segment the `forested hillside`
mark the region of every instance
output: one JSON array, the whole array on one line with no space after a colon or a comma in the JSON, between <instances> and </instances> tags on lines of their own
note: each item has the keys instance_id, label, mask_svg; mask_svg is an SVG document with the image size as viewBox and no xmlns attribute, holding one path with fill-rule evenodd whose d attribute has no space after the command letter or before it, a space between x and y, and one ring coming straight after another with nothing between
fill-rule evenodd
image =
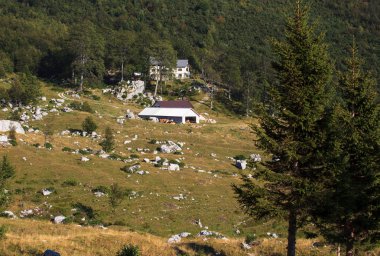
<instances>
[{"instance_id":1,"label":"forested hillside","mask_svg":"<svg viewBox=\"0 0 380 256\"><path fill-rule=\"evenodd\" d=\"M118 71L122 60L126 63L126 75L135 71L146 72L148 59L157 48L174 49L178 58L188 58L194 72L204 72L210 79L222 82L231 87L235 99L241 99L243 89L250 80L256 100L262 100L262 91L266 82L271 80L271 53L270 38L279 36L283 30L284 13L290 13L292 1L274 0L258 0L254 1L240 0L184 0L180 1L162 0L135 0L131 1L111 0L1 0L0 5L0 73L9 72L28 72L50 79L70 79L74 74L78 53L82 42L85 46L88 56L92 79L86 82L93 84L103 82L108 70ZM357 40L361 54L365 58L367 67L372 68L376 78L380 76L380 2L375 0L313 0L307 2L311 4L314 19L318 21L325 32L332 56L339 69L354 35Z\"/></svg>"}]
</instances>

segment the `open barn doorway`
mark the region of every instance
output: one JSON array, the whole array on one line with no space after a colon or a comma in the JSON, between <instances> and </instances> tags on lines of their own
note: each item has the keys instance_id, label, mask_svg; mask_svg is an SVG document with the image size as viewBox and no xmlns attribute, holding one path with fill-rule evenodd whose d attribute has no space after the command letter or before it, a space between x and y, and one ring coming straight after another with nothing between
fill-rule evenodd
<instances>
[{"instance_id":1,"label":"open barn doorway","mask_svg":"<svg viewBox=\"0 0 380 256\"><path fill-rule=\"evenodd\" d=\"M185 117L185 123L196 123L196 117Z\"/></svg>"}]
</instances>

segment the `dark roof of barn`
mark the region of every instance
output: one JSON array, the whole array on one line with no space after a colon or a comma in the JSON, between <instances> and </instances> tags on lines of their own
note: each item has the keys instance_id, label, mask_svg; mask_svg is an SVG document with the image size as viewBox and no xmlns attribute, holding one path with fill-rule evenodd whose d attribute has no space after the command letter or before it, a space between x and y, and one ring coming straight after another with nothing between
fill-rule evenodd
<instances>
[{"instance_id":1,"label":"dark roof of barn","mask_svg":"<svg viewBox=\"0 0 380 256\"><path fill-rule=\"evenodd\" d=\"M176 101L172 100L174 101L158 101L152 106L154 107L171 108L193 108L193 106L190 102L185 100L180 100Z\"/></svg>"}]
</instances>

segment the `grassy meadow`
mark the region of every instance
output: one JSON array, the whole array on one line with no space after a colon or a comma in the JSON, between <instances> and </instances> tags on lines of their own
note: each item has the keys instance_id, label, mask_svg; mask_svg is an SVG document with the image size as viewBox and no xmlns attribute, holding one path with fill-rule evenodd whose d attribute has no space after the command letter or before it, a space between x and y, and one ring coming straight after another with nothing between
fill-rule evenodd
<instances>
[{"instance_id":1,"label":"grassy meadow","mask_svg":"<svg viewBox=\"0 0 380 256\"><path fill-rule=\"evenodd\" d=\"M78 111L50 113L42 120L29 122L29 126L43 131L48 126L55 133L47 139L54 147L50 150L36 145L45 143L43 132L18 135L18 146L0 148L0 155L7 155L14 166L16 174L7 184L11 200L4 210L10 210L17 215L25 209L38 209L32 218L25 220L0 218L0 225L7 226L6 238L0 243L1 255L36 255L46 248L56 249L64 255L114 255L123 244L130 243L139 245L144 255L273 255L285 252L286 230L282 222L274 220L256 222L242 212L234 196L231 185L240 182L240 174L250 172L238 170L233 164L232 157L239 155L248 156L253 153L263 153L255 148L254 137L250 125L256 121L252 119L239 119L209 110L206 95L201 95L193 103L197 111L216 120L217 124L196 124L176 125L155 123L141 120L127 120L123 125L116 123L116 117L124 116L128 108L138 114L142 107L133 103L124 103L110 96L102 95L100 90L93 90L92 94L99 96L99 101L89 97L74 99L66 95L66 104L72 101L87 101L96 112L92 113ZM61 135L62 131L69 129L81 129L82 121L90 114L99 126L97 132L102 135L106 126L110 126L114 131L116 143L115 153L120 157L139 156L133 162L127 164L117 160L103 159L93 154L85 155L91 160L87 162L80 161L82 155L61 151L65 146L74 150L88 148L99 151L101 139L70 135ZM130 194L115 208L110 207L109 196L97 197L93 194L94 189L106 189L115 183ZM180 159L184 166L180 171L163 170L143 161L146 158L152 160L157 156L171 160ZM183 142L183 155L154 153L159 144L152 144L152 140ZM301 255L329 255L331 248L313 248L310 244L321 239L316 238L308 240L302 238L298 244ZM49 99L62 97L62 91L45 85L42 90L48 101L38 103L43 108L52 108ZM247 234L256 234L260 244L248 251L241 250L241 243ZM123 166L139 163L142 170L149 171L148 175L129 174L120 170ZM222 234L229 239L199 238L195 235L205 228ZM180 232L191 232L191 236L174 245L166 243L169 237ZM55 225L48 222L56 215L68 216L67 224ZM47 188L55 192L43 197L41 190ZM279 239L269 239L267 232L279 234ZM10 113L1 111L0 118L7 119ZM174 199L182 193L183 200ZM101 229L97 225L104 225L108 229ZM140 149L149 149L149 152L140 152ZM197 223L200 219L202 227Z\"/></svg>"}]
</instances>

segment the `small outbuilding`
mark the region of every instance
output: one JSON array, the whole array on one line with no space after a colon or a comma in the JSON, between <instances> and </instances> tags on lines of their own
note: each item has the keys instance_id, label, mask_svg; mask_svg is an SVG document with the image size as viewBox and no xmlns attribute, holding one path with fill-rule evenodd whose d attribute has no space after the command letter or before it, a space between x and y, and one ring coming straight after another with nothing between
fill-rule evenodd
<instances>
[{"instance_id":1,"label":"small outbuilding","mask_svg":"<svg viewBox=\"0 0 380 256\"><path fill-rule=\"evenodd\" d=\"M171 123L199 123L200 116L194 109L192 104L188 101L158 101L151 107L146 108L138 114L139 117L145 119L155 119L160 121L158 122Z\"/></svg>"}]
</instances>

